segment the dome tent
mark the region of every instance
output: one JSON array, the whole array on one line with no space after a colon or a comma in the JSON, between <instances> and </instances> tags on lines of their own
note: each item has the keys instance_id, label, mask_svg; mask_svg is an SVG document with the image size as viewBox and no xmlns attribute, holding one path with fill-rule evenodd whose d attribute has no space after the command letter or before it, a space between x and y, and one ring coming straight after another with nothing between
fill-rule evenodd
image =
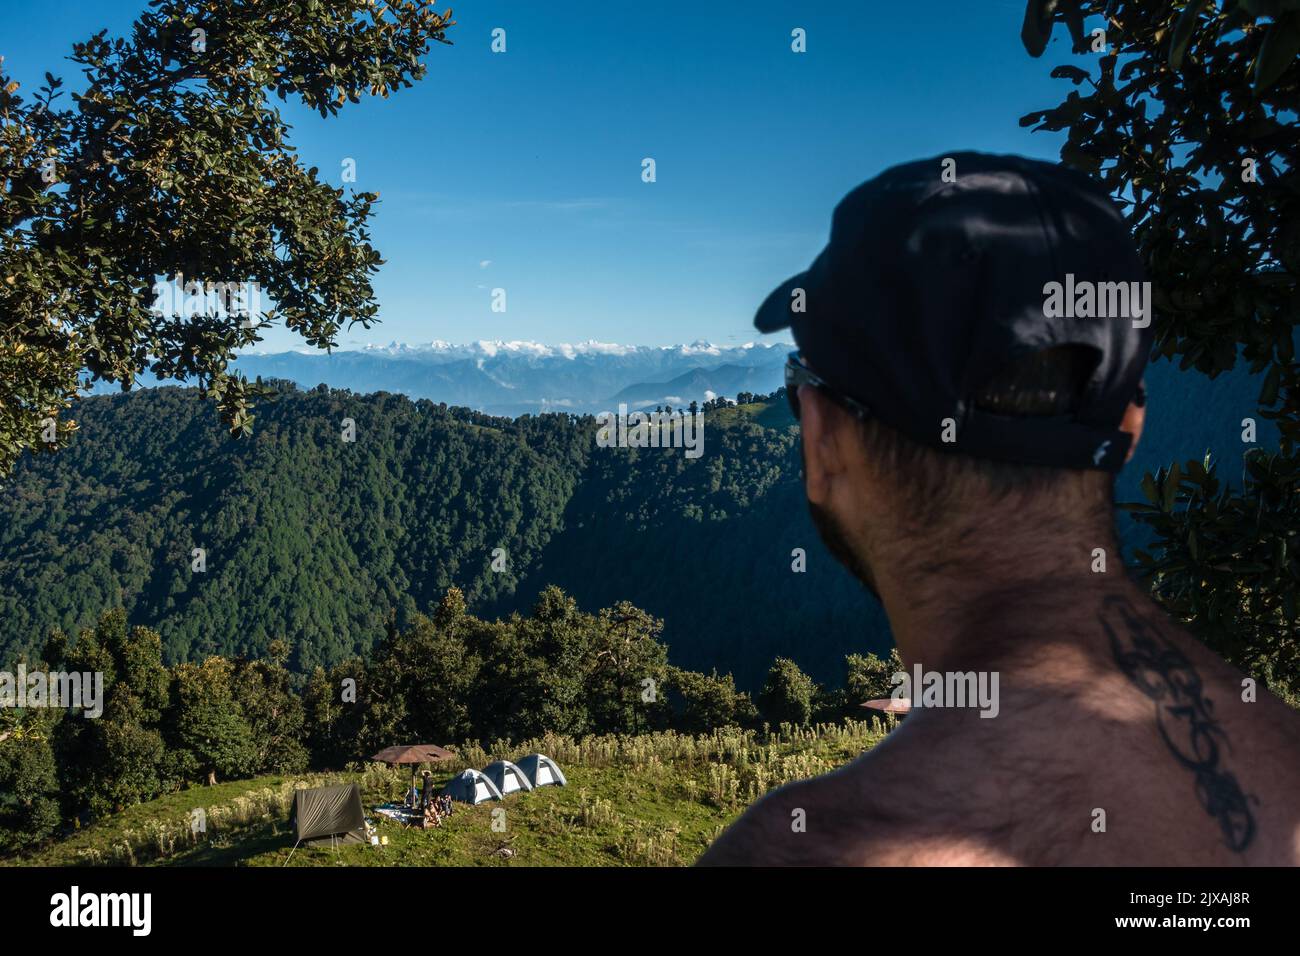
<instances>
[{"instance_id":1,"label":"dome tent","mask_svg":"<svg viewBox=\"0 0 1300 956\"><path fill-rule=\"evenodd\" d=\"M534 788L527 775L515 764L507 760L498 760L485 767L482 772L485 776L489 778L503 795L521 790L530 791Z\"/></svg>"},{"instance_id":2,"label":"dome tent","mask_svg":"<svg viewBox=\"0 0 1300 956\"><path fill-rule=\"evenodd\" d=\"M452 797L452 799L474 805L492 799L501 800L502 794L493 781L478 770L469 769L462 772L447 783L441 792Z\"/></svg>"},{"instance_id":3,"label":"dome tent","mask_svg":"<svg viewBox=\"0 0 1300 956\"><path fill-rule=\"evenodd\" d=\"M524 773L534 788L549 785L565 786L567 781L563 773L555 762L547 756L539 753L520 758L516 767Z\"/></svg>"}]
</instances>

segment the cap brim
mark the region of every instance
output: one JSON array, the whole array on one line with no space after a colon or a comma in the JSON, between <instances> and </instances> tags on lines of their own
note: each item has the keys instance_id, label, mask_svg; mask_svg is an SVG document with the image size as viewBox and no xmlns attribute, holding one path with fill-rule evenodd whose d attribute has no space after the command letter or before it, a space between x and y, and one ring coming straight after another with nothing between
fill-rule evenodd
<instances>
[{"instance_id":1,"label":"cap brim","mask_svg":"<svg viewBox=\"0 0 1300 956\"><path fill-rule=\"evenodd\" d=\"M784 282L768 295L757 311L754 321L755 328L762 333L776 332L792 326L794 315L791 310L793 291L798 288L807 288L807 272L803 272Z\"/></svg>"}]
</instances>

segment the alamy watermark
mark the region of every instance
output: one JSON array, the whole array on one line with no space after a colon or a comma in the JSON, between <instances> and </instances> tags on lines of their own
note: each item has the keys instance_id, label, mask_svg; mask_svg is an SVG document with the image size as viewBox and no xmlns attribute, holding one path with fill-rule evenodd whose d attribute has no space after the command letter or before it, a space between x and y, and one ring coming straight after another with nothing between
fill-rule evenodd
<instances>
[{"instance_id":1,"label":"alamy watermark","mask_svg":"<svg viewBox=\"0 0 1300 956\"><path fill-rule=\"evenodd\" d=\"M1043 311L1045 318L1131 318L1134 329L1150 326L1152 310L1152 285L1149 281L1137 282L1095 282L1088 280L1076 280L1073 273L1067 273L1064 283L1053 281L1043 284L1044 302Z\"/></svg>"},{"instance_id":2,"label":"alamy watermark","mask_svg":"<svg viewBox=\"0 0 1300 956\"><path fill-rule=\"evenodd\" d=\"M913 665L912 674L902 671L891 674L891 699L908 703L912 712L926 708L979 708L981 718L995 718L1000 711L999 696L999 671L953 671L949 672L927 671L918 663Z\"/></svg>"},{"instance_id":3,"label":"alamy watermark","mask_svg":"<svg viewBox=\"0 0 1300 956\"><path fill-rule=\"evenodd\" d=\"M704 415L699 411L693 414L677 411L629 412L626 403L620 403L617 412L601 412L595 417L599 427L596 438L598 447L667 448L685 448L685 458L692 459L698 458L703 454L704 434Z\"/></svg>"},{"instance_id":4,"label":"alamy watermark","mask_svg":"<svg viewBox=\"0 0 1300 956\"><path fill-rule=\"evenodd\" d=\"M158 295L151 310L163 316L184 318L193 316L224 314L245 319L246 324L251 324L254 316L258 316L264 311L260 286L256 281L213 281L187 280L181 273L170 279L155 283L152 290Z\"/></svg>"},{"instance_id":5,"label":"alamy watermark","mask_svg":"<svg viewBox=\"0 0 1300 956\"><path fill-rule=\"evenodd\" d=\"M90 719L98 718L103 713L103 674L99 672L28 672L24 664L18 664L16 672L0 671L0 708L81 708L83 717Z\"/></svg>"},{"instance_id":6,"label":"alamy watermark","mask_svg":"<svg viewBox=\"0 0 1300 956\"><path fill-rule=\"evenodd\" d=\"M68 892L51 895L50 925L57 928L89 927L93 928L116 927L129 928L136 937L149 936L151 931L152 895L147 892L112 893L106 892L83 892L74 884Z\"/></svg>"}]
</instances>

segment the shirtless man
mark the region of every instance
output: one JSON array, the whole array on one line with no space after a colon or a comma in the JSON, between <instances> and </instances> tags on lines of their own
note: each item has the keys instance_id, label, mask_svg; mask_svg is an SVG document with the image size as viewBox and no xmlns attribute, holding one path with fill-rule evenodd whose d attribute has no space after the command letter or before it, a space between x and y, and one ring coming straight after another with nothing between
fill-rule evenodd
<instances>
[{"instance_id":1,"label":"shirtless man","mask_svg":"<svg viewBox=\"0 0 1300 956\"><path fill-rule=\"evenodd\" d=\"M932 706L915 709L880 745L836 772L778 789L751 807L701 858L702 865L758 865L1292 865L1300 863L1300 715L1216 656L1171 620L1123 570L1113 524L1113 479L1141 437L1145 401L1140 380L1151 344L1149 293L1127 227L1107 196L1089 180L1051 163L970 153L955 155L955 182L940 158L897 167L856 189L836 208L830 244L809 269L773 292L755 320L764 332L790 327L800 349L787 365L787 395L801 424L805 487L814 520L830 551L882 600L907 671L998 675L998 707Z\"/></svg>"}]
</instances>

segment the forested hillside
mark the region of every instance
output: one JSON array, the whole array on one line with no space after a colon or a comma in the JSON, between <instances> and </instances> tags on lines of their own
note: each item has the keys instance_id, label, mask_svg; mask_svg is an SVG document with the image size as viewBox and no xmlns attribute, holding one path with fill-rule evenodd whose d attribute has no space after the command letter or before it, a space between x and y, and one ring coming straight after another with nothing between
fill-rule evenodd
<instances>
[{"instance_id":1,"label":"forested hillside","mask_svg":"<svg viewBox=\"0 0 1300 956\"><path fill-rule=\"evenodd\" d=\"M699 670L717 669L734 672L742 687L756 688L774 657L790 657L820 680L839 682L845 653L872 651L883 654L892 646L883 612L825 550L810 520L801 482L797 431L783 400L710 410L706 419L705 455L692 462L678 452L630 449L596 450L565 513L565 533L553 538L542 554L539 582L556 583L586 606L604 607L625 598L665 622L665 636L675 663ZM795 572L795 549L803 549L807 571Z\"/></svg>"},{"instance_id":2,"label":"forested hillside","mask_svg":"<svg viewBox=\"0 0 1300 956\"><path fill-rule=\"evenodd\" d=\"M841 663L842 690L820 688L787 659L775 660L759 695L738 692L731 677L697 673L668 665L661 622L628 603L586 612L558 588L547 587L527 614L489 621L468 614L463 593L452 587L428 616L416 613L406 631L390 626L371 652L297 679L285 666L291 649L285 641L274 639L261 659L212 657L167 666L159 633L147 627L129 627L123 610L108 611L74 637L54 628L33 663L39 670L100 674L103 696L68 707L0 708L0 856L36 845L56 833L196 784L273 773L300 773L309 767L339 771L398 741L433 741L461 744L463 754L543 735L636 735L669 729L691 735L738 728L786 730L857 717L862 701L888 693L888 676L902 666L898 659L849 654Z\"/></svg>"},{"instance_id":3,"label":"forested hillside","mask_svg":"<svg viewBox=\"0 0 1300 956\"><path fill-rule=\"evenodd\" d=\"M884 619L817 540L799 490L796 433L782 401L707 410L703 457L688 460L680 449L596 448L594 419L555 414L506 419L386 393L360 395L321 387L304 392L282 383L276 399L261 404L253 436L232 440L194 390L166 388L84 399L77 408L78 434L65 450L22 460L0 495L0 662L36 653L53 625L74 633L109 607L124 606L131 622L158 630L168 662L201 660L210 654L264 656L272 640L283 639L291 648L290 668L303 674L365 652L384 636L386 621L404 627L454 585L464 592L474 613L493 616L531 607L546 584L558 584L584 606L609 607L624 599L664 620L671 662L692 669L732 671L742 687L757 688L775 656L789 657L820 680L839 682L845 653L888 648ZM795 548L806 550L806 573L792 570Z\"/></svg>"}]
</instances>

